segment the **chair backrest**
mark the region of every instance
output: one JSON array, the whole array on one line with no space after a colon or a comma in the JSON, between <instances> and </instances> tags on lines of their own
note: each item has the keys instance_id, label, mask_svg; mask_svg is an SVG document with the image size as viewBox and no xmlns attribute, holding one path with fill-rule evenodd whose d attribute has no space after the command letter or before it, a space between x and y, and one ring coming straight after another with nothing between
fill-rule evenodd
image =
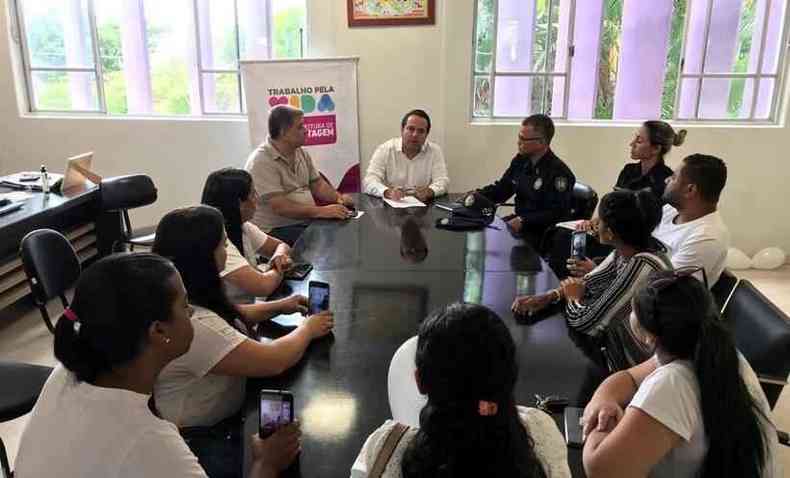
<instances>
[{"instance_id":1,"label":"chair backrest","mask_svg":"<svg viewBox=\"0 0 790 478\"><path fill-rule=\"evenodd\" d=\"M737 347L749 362L757 374L786 380L790 369L790 318L772 303L747 280L740 279L737 284L723 314L724 319L733 332ZM775 404L784 385L761 383L772 409Z\"/></svg>"},{"instance_id":2,"label":"chair backrest","mask_svg":"<svg viewBox=\"0 0 790 478\"><path fill-rule=\"evenodd\" d=\"M21 241L20 252L24 270L28 278L35 299L40 303L44 303L48 300L62 294L74 285L81 272L80 262L70 242L59 232L49 229L40 229L28 233Z\"/></svg>"},{"instance_id":3,"label":"chair backrest","mask_svg":"<svg viewBox=\"0 0 790 478\"><path fill-rule=\"evenodd\" d=\"M337 189L341 193L347 194L358 193L361 191L360 176L360 167L358 163L350 168L344 175Z\"/></svg>"},{"instance_id":4,"label":"chair backrest","mask_svg":"<svg viewBox=\"0 0 790 478\"><path fill-rule=\"evenodd\" d=\"M419 427L419 413L427 401L427 397L419 393L414 376L415 359L418 337L413 336L402 344L394 354L391 360L388 372L388 394L391 413L394 420L410 426Z\"/></svg>"},{"instance_id":5,"label":"chair backrest","mask_svg":"<svg viewBox=\"0 0 790 478\"><path fill-rule=\"evenodd\" d=\"M574 186L572 193L571 220L586 219L590 219L592 216L598 203L598 194L594 189L587 185L577 181Z\"/></svg>"},{"instance_id":6,"label":"chair backrest","mask_svg":"<svg viewBox=\"0 0 790 478\"><path fill-rule=\"evenodd\" d=\"M101 206L103 211L123 211L152 204L157 200L157 189L149 176L140 174L103 179L100 184L100 188Z\"/></svg>"},{"instance_id":7,"label":"chair backrest","mask_svg":"<svg viewBox=\"0 0 790 478\"><path fill-rule=\"evenodd\" d=\"M724 269L716 283L711 287L710 291L720 312L723 312L729 299L730 299L734 291L739 280L733 273L726 269Z\"/></svg>"},{"instance_id":8,"label":"chair backrest","mask_svg":"<svg viewBox=\"0 0 790 478\"><path fill-rule=\"evenodd\" d=\"M8 458L6 450L2 439L0 439L0 478L11 478L12 476L11 472Z\"/></svg>"}]
</instances>

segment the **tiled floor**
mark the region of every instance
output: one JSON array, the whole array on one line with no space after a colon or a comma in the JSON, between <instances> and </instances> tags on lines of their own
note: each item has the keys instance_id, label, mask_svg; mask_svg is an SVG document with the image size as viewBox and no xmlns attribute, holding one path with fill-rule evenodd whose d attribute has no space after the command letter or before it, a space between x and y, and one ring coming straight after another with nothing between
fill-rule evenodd
<instances>
[{"instance_id":1,"label":"tiled floor","mask_svg":"<svg viewBox=\"0 0 790 478\"><path fill-rule=\"evenodd\" d=\"M52 337L47 330L37 310L24 309L17 307L0 311L0 358L6 360L15 360L44 365L54 365L55 360L52 354ZM771 300L790 316L790 264L774 271L741 271L736 275L750 280ZM5 443L12 464L16 455L19 439L26 417L0 424L0 436ZM774 410L775 418L780 429L790 430L790 387L786 387ZM790 476L790 448L784 447L780 450L780 457L784 468ZM53 304L53 310L57 308Z\"/></svg>"}]
</instances>

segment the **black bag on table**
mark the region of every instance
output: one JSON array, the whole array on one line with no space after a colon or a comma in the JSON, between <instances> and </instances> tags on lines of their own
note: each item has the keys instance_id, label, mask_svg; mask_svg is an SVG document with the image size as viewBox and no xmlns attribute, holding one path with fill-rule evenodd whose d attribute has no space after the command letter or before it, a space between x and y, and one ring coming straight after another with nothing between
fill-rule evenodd
<instances>
[{"instance_id":1,"label":"black bag on table","mask_svg":"<svg viewBox=\"0 0 790 478\"><path fill-rule=\"evenodd\" d=\"M490 225L494 219L497 206L496 204L478 192L473 192L461 200L460 204L452 209L449 217L441 218L436 221L436 227L440 229L453 230L476 230L484 228Z\"/></svg>"}]
</instances>

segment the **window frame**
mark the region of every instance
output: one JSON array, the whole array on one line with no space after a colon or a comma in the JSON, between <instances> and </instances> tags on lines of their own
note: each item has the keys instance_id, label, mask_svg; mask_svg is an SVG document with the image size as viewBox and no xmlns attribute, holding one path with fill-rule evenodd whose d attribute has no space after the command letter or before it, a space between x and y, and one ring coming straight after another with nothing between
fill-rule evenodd
<instances>
[{"instance_id":1,"label":"window frame","mask_svg":"<svg viewBox=\"0 0 790 478\"><path fill-rule=\"evenodd\" d=\"M552 119L567 120L569 97L572 73L571 68L573 57L574 23L575 25L576 0L570 0L572 13L569 19L568 32L568 50L565 61L565 72L549 72L545 71L548 56L544 60L544 72L518 71L508 71L497 74L496 70L497 56L498 20L499 0L492 0L494 13L493 20L492 36L494 41L491 56L490 72L477 71L476 67L477 43L477 25L478 9L480 4L479 0L474 0L473 29L473 46L471 66L471 86L472 98L474 98L475 84L477 78L484 77L488 78L490 89L489 101L491 106L491 116L474 116L474 99L469 112L471 121L511 121L519 117L513 116L493 116L496 94L495 77L543 78L545 82L559 78L564 79L563 106L563 114L559 116L552 116ZM559 8L559 4L555 6L556 0L548 0L548 12L549 24L551 21L553 8ZM542 105L545 109L549 92L549 88L545 88L541 100ZM551 30L549 26L547 33L549 39L556 41L551 34ZM560 50L555 48L555 56Z\"/></svg>"},{"instance_id":2,"label":"window frame","mask_svg":"<svg viewBox=\"0 0 790 478\"><path fill-rule=\"evenodd\" d=\"M195 37L196 59L196 65L198 77L198 87L200 99L200 112L202 116L222 116L231 115L235 116L246 115L244 100L242 80L240 65L241 60L240 41L238 6L238 0L233 0L234 16L234 36L236 51L236 69L203 69L203 53L201 48L202 40L200 25L200 14L198 0L191 0L193 7ZM237 79L239 107L239 113L215 112L206 112L204 88L204 78L206 74L235 74ZM270 45L273 38L271 24L266 33ZM271 57L271 48L269 48L269 54Z\"/></svg>"},{"instance_id":3,"label":"window frame","mask_svg":"<svg viewBox=\"0 0 790 478\"><path fill-rule=\"evenodd\" d=\"M224 117L239 118L247 117L241 70L240 32L238 0L233 0L236 69L220 69L203 68L201 45L202 36L198 0L189 0L194 18L195 63L200 101L199 112L191 114L128 114L109 113L104 88L104 73L102 69L95 7L94 0L85 0L90 32L91 50L93 57L93 67L33 67L29 48L23 7L20 0L8 0L15 36L12 32L12 38L17 43L25 85L25 95L27 102L27 113L33 115L44 114L89 116L96 115L116 118L220 118ZM92 73L96 80L95 92L97 96L98 109L92 110L38 108L33 83L33 75L36 71L66 73ZM239 112L206 111L204 88L204 77L212 74L235 74L237 79ZM269 21L266 34L269 46L269 56L271 57L274 34L273 21ZM296 59L304 58L305 30L300 28L299 55ZM305 21L308 25L307 11L305 11Z\"/></svg>"},{"instance_id":4,"label":"window frame","mask_svg":"<svg viewBox=\"0 0 790 478\"><path fill-rule=\"evenodd\" d=\"M679 109L684 80L688 79L696 81L694 114L692 118L679 118L675 115L670 121L739 124L762 124L767 122L771 124L779 124L779 106L783 97L784 81L786 70L785 60L788 47L788 32L790 12L790 2L786 2L785 17L782 22L782 33L778 41L779 53L777 63L777 72L773 74L765 74L761 72L763 67L770 15L772 9L778 0L769 0L762 17L756 20L762 23L762 29L755 73L705 73L713 8L713 0L701 0L706 2L706 21L703 39L703 46L700 69L700 73L684 73L687 39L691 15L688 6L684 22L684 27L681 48L680 65L678 69L677 84L673 116ZM725 79L732 80L741 79L754 79L748 117L741 118L699 118L703 84L705 79ZM762 79L773 79L775 84L771 97L770 113L767 118L755 118L755 114L760 91L760 83Z\"/></svg>"},{"instance_id":5,"label":"window frame","mask_svg":"<svg viewBox=\"0 0 790 478\"><path fill-rule=\"evenodd\" d=\"M682 33L680 57L672 118L664 120L674 124L695 125L718 125L733 126L742 125L781 126L783 119L781 108L784 101L788 66L786 62L790 45L790 0L769 0L761 18L755 20L763 25L759 41L758 62L754 73L705 73L705 68L714 0L688 0ZM569 0L571 13L568 20L568 41L565 73L496 72L498 34L499 0L492 0L492 47L490 72L477 71L478 21L480 1L474 0L472 34L472 46L470 66L470 93L467 101L469 122L473 124L508 124L519 118L511 116L497 116L494 111L496 92L496 77L516 76L521 77L565 77L562 115L551 116L555 122L570 124L615 124L638 123L638 121L626 119L568 118L570 98L569 94L573 72L572 66L575 49L576 0ZM703 80L717 78L732 80L744 78L753 80L748 116L735 118L699 118ZM707 6L701 69L699 73L683 73L691 14L690 8L693 1L705 1ZM784 17L780 23L781 33L777 43L778 53L776 73L762 73L770 15L779 2L785 1ZM694 118L677 117L685 79L697 80L694 113ZM487 78L489 83L490 115L475 115L475 86L478 78ZM755 118L761 80L774 80L774 86L767 118ZM597 74L594 79L596 92L599 79ZM549 0L549 10L556 0ZM598 46L602 42L599 35ZM545 98L544 94L543 103L545 109Z\"/></svg>"}]
</instances>

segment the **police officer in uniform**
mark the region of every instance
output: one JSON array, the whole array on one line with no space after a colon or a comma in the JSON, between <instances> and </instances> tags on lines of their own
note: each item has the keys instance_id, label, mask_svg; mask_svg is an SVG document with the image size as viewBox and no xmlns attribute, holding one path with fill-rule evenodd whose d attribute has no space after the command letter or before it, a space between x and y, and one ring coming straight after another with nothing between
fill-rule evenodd
<instances>
[{"instance_id":1,"label":"police officer in uniform","mask_svg":"<svg viewBox=\"0 0 790 478\"><path fill-rule=\"evenodd\" d=\"M570 219L572 193L575 182L575 177L570 168L551 151L550 145L555 129L551 118L541 113L524 118L518 137L518 154L513 158L509 167L500 180L479 190L480 193L496 203L503 203L515 194L515 215L505 219L511 231L527 239L534 245L538 244L545 230L558 222Z\"/></svg>"}]
</instances>

